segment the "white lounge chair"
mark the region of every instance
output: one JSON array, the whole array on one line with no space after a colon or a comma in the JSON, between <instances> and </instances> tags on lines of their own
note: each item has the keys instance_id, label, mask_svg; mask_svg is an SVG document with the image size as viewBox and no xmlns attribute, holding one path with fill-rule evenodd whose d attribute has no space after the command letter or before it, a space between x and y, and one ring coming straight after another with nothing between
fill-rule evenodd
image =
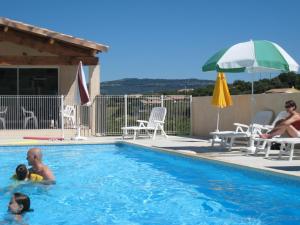
<instances>
[{"instance_id":1,"label":"white lounge chair","mask_svg":"<svg viewBox=\"0 0 300 225\"><path fill-rule=\"evenodd\" d=\"M262 133L262 126L270 124L273 115L273 111L261 111L257 112L252 121L250 125L243 124L239 123L233 123L236 127L235 131L225 131L211 132L210 135L217 136L221 139L221 145L229 147L229 150L232 150L232 148L235 143L237 138L245 138L249 139L252 136L257 136ZM215 143L214 141L215 137L212 140L212 145L213 147Z\"/></svg>"},{"instance_id":2,"label":"white lounge chair","mask_svg":"<svg viewBox=\"0 0 300 225\"><path fill-rule=\"evenodd\" d=\"M21 107L22 109L23 114L24 118L24 129L26 129L27 125L30 120L33 120L34 122L35 128L38 128L38 124L37 117L35 116L33 111L28 111L23 107Z\"/></svg>"},{"instance_id":3,"label":"white lounge chair","mask_svg":"<svg viewBox=\"0 0 300 225\"><path fill-rule=\"evenodd\" d=\"M124 127L120 128L123 130L123 140L126 135L127 135L129 130L133 130L134 134L133 137L134 141L138 135L140 131L145 130L147 134L151 137L149 131L153 131L153 135L152 138L155 139L158 130L160 130L162 134L166 137L167 137L167 135L164 130L163 126L167 111L165 107L154 107L152 110L148 121L140 120L136 120L139 124L138 126L134 126Z\"/></svg>"},{"instance_id":4,"label":"white lounge chair","mask_svg":"<svg viewBox=\"0 0 300 225\"><path fill-rule=\"evenodd\" d=\"M279 143L280 145L279 154L278 158L282 158L282 155L288 155L289 157L289 161L293 161L292 160L294 156L295 146L296 144L300 144L300 138L286 138L274 137L270 139L259 139L266 144L264 149L265 153L265 157L268 158L269 156L272 144L273 143ZM262 151L261 149L260 151Z\"/></svg>"},{"instance_id":5,"label":"white lounge chair","mask_svg":"<svg viewBox=\"0 0 300 225\"><path fill-rule=\"evenodd\" d=\"M70 127L75 128L75 119L76 115L75 106L70 105L66 105L64 108L63 113L63 115L66 125L72 126Z\"/></svg>"},{"instance_id":6,"label":"white lounge chair","mask_svg":"<svg viewBox=\"0 0 300 225\"><path fill-rule=\"evenodd\" d=\"M278 121L286 118L289 114L285 111L281 111L276 117L271 125L267 125L260 127L264 132L265 133L266 133L272 130L275 126ZM266 152L266 158L269 153L269 150L267 145L268 143L268 139L255 138L255 139L257 142L256 151L255 149L255 154L259 153L260 152ZM280 136L277 136L274 138L278 137Z\"/></svg>"},{"instance_id":7,"label":"white lounge chair","mask_svg":"<svg viewBox=\"0 0 300 225\"><path fill-rule=\"evenodd\" d=\"M279 112L273 121L271 125L264 125L260 126L261 129L267 131L267 132L273 129L276 125L278 121L286 118L289 116L289 113L285 111L280 111L282 112Z\"/></svg>"},{"instance_id":8,"label":"white lounge chair","mask_svg":"<svg viewBox=\"0 0 300 225\"><path fill-rule=\"evenodd\" d=\"M6 129L6 121L5 116L7 112L8 107L6 106L1 106L0 109L0 121L2 122L3 128L4 129Z\"/></svg>"}]
</instances>

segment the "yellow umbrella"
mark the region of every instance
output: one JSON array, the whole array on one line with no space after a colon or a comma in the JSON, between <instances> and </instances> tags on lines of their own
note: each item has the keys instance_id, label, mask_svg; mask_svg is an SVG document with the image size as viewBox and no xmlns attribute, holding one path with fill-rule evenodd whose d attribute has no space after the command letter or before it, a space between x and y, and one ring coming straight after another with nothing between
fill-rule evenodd
<instances>
[{"instance_id":1,"label":"yellow umbrella","mask_svg":"<svg viewBox=\"0 0 300 225\"><path fill-rule=\"evenodd\" d=\"M219 131L219 118L220 108L224 108L232 105L232 99L229 92L228 86L226 80L225 74L221 72L218 74L214 89L212 100L211 102L212 104L213 105L218 107L217 129L216 131Z\"/></svg>"}]
</instances>

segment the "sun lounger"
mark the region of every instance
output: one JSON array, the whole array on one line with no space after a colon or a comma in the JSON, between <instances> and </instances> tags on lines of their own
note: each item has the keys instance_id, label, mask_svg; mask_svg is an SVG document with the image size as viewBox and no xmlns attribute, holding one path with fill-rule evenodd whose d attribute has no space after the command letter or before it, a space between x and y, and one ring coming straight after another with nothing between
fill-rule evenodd
<instances>
[{"instance_id":1,"label":"sun lounger","mask_svg":"<svg viewBox=\"0 0 300 225\"><path fill-rule=\"evenodd\" d=\"M263 126L268 125L271 121L273 115L273 111L261 111L257 113L253 119L251 124L249 125L238 123L233 123L236 127L235 131L225 131L211 132L210 135L217 136L221 139L221 145L224 146L229 147L229 150L231 150L236 141L237 138L245 138L249 139L249 137L253 136L257 136L263 132L261 130ZM215 143L214 141L215 137L212 140L212 145L213 147Z\"/></svg>"},{"instance_id":2,"label":"sun lounger","mask_svg":"<svg viewBox=\"0 0 300 225\"><path fill-rule=\"evenodd\" d=\"M257 139L266 143L266 148L264 149L265 155L266 158L270 157L269 156L272 144L273 143L279 143L280 145L279 155L278 158L282 158L282 155L288 155L289 157L289 161L292 161L294 155L295 147L296 144L300 144L300 138L283 138L273 137L275 138L267 139L263 139L259 138ZM263 149L259 150L262 151L262 150ZM257 155L257 152L256 153Z\"/></svg>"},{"instance_id":3,"label":"sun lounger","mask_svg":"<svg viewBox=\"0 0 300 225\"><path fill-rule=\"evenodd\" d=\"M150 138L151 136L149 132L149 131L153 131L153 135L152 138L155 139L157 131L161 130L162 136L163 134L166 138L167 136L167 135L164 130L163 126L167 111L165 107L154 107L152 110L148 121L140 120L136 121L140 124L137 126L122 127L123 133L122 137L124 138L128 133L129 130L133 130L134 133L133 136L134 141L138 135L140 131L144 130Z\"/></svg>"},{"instance_id":4,"label":"sun lounger","mask_svg":"<svg viewBox=\"0 0 300 225\"><path fill-rule=\"evenodd\" d=\"M289 114L285 111L280 111L282 112L278 113L272 124L268 126L269 125L261 126L260 128L264 134L272 130L275 126L278 121L286 118ZM267 139L255 138L255 140L257 143L255 153L256 154L261 151L266 152L267 146ZM280 136L275 136L278 137Z\"/></svg>"}]
</instances>

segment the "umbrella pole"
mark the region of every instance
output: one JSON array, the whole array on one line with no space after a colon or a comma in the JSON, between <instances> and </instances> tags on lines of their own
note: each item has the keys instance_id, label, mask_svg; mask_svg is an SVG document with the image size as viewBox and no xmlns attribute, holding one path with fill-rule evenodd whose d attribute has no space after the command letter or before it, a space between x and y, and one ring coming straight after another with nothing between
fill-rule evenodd
<instances>
[{"instance_id":1,"label":"umbrella pole","mask_svg":"<svg viewBox=\"0 0 300 225\"><path fill-rule=\"evenodd\" d=\"M223 140L219 138L217 134L216 133L213 137L212 141L211 139L212 143L218 143L222 141ZM218 106L217 121L217 127L215 132L219 132L219 119L220 109Z\"/></svg>"},{"instance_id":2,"label":"umbrella pole","mask_svg":"<svg viewBox=\"0 0 300 225\"><path fill-rule=\"evenodd\" d=\"M219 132L219 119L220 109L218 106L217 120L217 125L216 132Z\"/></svg>"},{"instance_id":3,"label":"umbrella pole","mask_svg":"<svg viewBox=\"0 0 300 225\"><path fill-rule=\"evenodd\" d=\"M253 128L254 109L255 102L254 97L254 75L252 75L252 80L251 100L251 118L250 129L249 146L245 148L243 148L241 149L247 151L247 153L255 153L256 150L254 137L253 130L254 126Z\"/></svg>"},{"instance_id":4,"label":"umbrella pole","mask_svg":"<svg viewBox=\"0 0 300 225\"><path fill-rule=\"evenodd\" d=\"M87 140L87 138L86 137L82 137L81 134L81 125L80 127L81 121L81 113L79 112L79 117L77 112L78 108L76 107L76 126L77 124L76 129L76 133L75 137L72 138L72 140ZM79 107L79 111L80 111L80 106L77 106Z\"/></svg>"}]
</instances>

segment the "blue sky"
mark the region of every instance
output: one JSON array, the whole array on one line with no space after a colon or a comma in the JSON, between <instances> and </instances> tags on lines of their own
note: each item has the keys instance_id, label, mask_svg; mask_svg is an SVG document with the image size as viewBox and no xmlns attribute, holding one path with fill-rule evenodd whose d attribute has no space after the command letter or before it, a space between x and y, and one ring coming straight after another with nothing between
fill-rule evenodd
<instances>
[{"instance_id":1,"label":"blue sky","mask_svg":"<svg viewBox=\"0 0 300 225\"><path fill-rule=\"evenodd\" d=\"M1 3L1 16L83 38L110 46L109 52L100 54L101 66L101 81L113 80L132 77L147 78L184 79L190 78L207 79L215 79L216 75L212 72L202 73L201 67L210 56L221 48L228 47L234 44L252 39L263 39L273 41L281 45L299 64L300 60L299 17L300 2L296 0L274 1L253 0L249 1L228 0L224 1L208 0L108 0L65 1L59 0L46 1L36 0L22 1L10 0ZM236 79L251 80L251 74L227 74L228 81L231 82ZM270 74L258 74L255 78L270 77Z\"/></svg>"}]
</instances>

